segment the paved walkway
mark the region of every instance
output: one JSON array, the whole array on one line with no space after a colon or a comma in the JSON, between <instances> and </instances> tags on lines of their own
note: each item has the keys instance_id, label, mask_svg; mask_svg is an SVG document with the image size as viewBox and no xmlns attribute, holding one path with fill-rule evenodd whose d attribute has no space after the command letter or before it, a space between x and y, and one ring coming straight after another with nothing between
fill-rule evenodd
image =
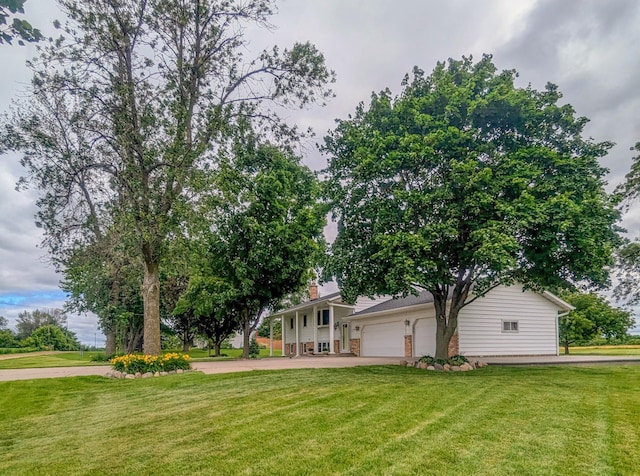
<instances>
[{"instance_id":1,"label":"paved walkway","mask_svg":"<svg viewBox=\"0 0 640 476\"><path fill-rule=\"evenodd\" d=\"M206 374L214 374L262 370L299 369L308 368L339 368L361 366L384 365L398 365L401 358L377 357L353 357L325 356L317 357L278 358L262 359L203 362L192 362L193 368ZM640 356L587 356L583 355L569 356L559 356L497 357L482 357L477 359L495 365L553 365L612 364L616 363L631 364L640 364ZM86 366L82 367L74 367L15 369L0 370L0 381L4 381L96 375L105 376L110 370L110 366Z\"/></svg>"}]
</instances>

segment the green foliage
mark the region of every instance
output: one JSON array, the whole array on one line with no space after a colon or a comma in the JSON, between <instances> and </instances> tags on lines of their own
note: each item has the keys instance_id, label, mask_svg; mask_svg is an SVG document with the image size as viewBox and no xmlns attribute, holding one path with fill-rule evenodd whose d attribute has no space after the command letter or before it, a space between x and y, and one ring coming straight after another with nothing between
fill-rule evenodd
<instances>
[{"instance_id":1,"label":"green foliage","mask_svg":"<svg viewBox=\"0 0 640 476\"><path fill-rule=\"evenodd\" d=\"M260 347L255 337L252 337L250 341L248 352L248 353L251 358L255 358L259 356L260 352Z\"/></svg>"},{"instance_id":2,"label":"green foliage","mask_svg":"<svg viewBox=\"0 0 640 476\"><path fill-rule=\"evenodd\" d=\"M597 286L607 284L607 266L612 264L612 251L620 241L615 223L620 218L613 199L604 190L606 170L597 162L613 144L607 142L597 143L581 136L588 119L576 116L572 106L559 104L562 96L555 85L549 83L543 91L515 87L515 70L498 71L487 54L475 64L470 57L438 64L428 77L418 68L404 78L402 93L393 98L389 89L373 95L368 109L361 103L352 117L341 121L325 139L324 151L330 156L327 172L326 194L338 223L338 235L331 247L324 278L335 277L346 300L353 301L360 295L406 295L420 288L433 293L437 326L436 357L445 358L448 343L455 330L460 309L499 284L521 283L532 288L565 286L567 281L585 281Z\"/></svg>"},{"instance_id":3,"label":"green foliage","mask_svg":"<svg viewBox=\"0 0 640 476\"><path fill-rule=\"evenodd\" d=\"M457 355L451 356L445 359L435 358L429 355L425 355L420 358L419 362L427 363L428 365L432 365L436 363L441 365L448 364L454 366L459 366L470 361L464 356L462 355Z\"/></svg>"},{"instance_id":4,"label":"green foliage","mask_svg":"<svg viewBox=\"0 0 640 476\"><path fill-rule=\"evenodd\" d=\"M28 337L20 342L22 347L33 347L39 350L46 350L65 351L78 350L80 345L74 333L57 325L47 325L38 328Z\"/></svg>"},{"instance_id":5,"label":"green foliage","mask_svg":"<svg viewBox=\"0 0 640 476\"><path fill-rule=\"evenodd\" d=\"M270 319L265 318L258 327L256 333L257 331L258 336L267 338L270 337ZM282 340L282 335L281 320L275 320L273 323L273 338L277 340Z\"/></svg>"},{"instance_id":6,"label":"green foliage","mask_svg":"<svg viewBox=\"0 0 640 476\"><path fill-rule=\"evenodd\" d=\"M560 296L576 308L568 314L561 317L559 322L560 342L565 348L567 354L569 345L575 343L586 343L597 337L603 338L607 342L611 342L615 339L622 340L626 338L628 330L634 326L634 320L630 311L612 306L606 299L594 293L566 292Z\"/></svg>"},{"instance_id":7,"label":"green foliage","mask_svg":"<svg viewBox=\"0 0 640 476\"><path fill-rule=\"evenodd\" d=\"M3 354L10 354L25 353L34 352L38 350L39 349L33 348L26 348L20 347L8 348L0 347L0 355Z\"/></svg>"},{"instance_id":8,"label":"green foliage","mask_svg":"<svg viewBox=\"0 0 640 476\"><path fill-rule=\"evenodd\" d=\"M29 337L38 329L45 326L55 326L61 328L66 325L67 319L63 311L59 309L51 309L42 311L37 308L34 312L26 311L19 313L16 325L17 330L16 335L18 339L23 340Z\"/></svg>"},{"instance_id":9,"label":"green foliage","mask_svg":"<svg viewBox=\"0 0 640 476\"><path fill-rule=\"evenodd\" d=\"M18 347L19 343L15 335L11 330L7 329L3 330L0 330L0 348L13 348Z\"/></svg>"},{"instance_id":10,"label":"green foliage","mask_svg":"<svg viewBox=\"0 0 640 476\"><path fill-rule=\"evenodd\" d=\"M39 188L37 223L44 230L44 245L62 270L75 250L97 246L111 251L119 246L125 249L124 255L143 262L142 296L144 300L144 351L153 354L160 353L160 264L168 257L169 241L183 234L190 221L202 219L193 209L202 197L220 195L210 177L218 169L219 161L232 153L237 138L248 130L255 136L287 147L296 143L303 133L288 125L277 112L282 107L302 107L322 102L333 95L328 85L336 75L326 67L323 55L310 43L297 43L286 49L275 47L248 57L246 28L267 25L275 7L273 0L239 0L87 2L83 0L60 0L59 5L68 22L63 27L64 35L41 50L37 58L28 64L33 68L32 95L18 104L0 126L0 152L15 151L21 154L26 173L19 186ZM115 276L107 268L105 275L111 280Z\"/></svg>"},{"instance_id":11,"label":"green foliage","mask_svg":"<svg viewBox=\"0 0 640 476\"><path fill-rule=\"evenodd\" d=\"M18 37L18 44L23 46L25 41L30 42L36 42L43 39L41 32L32 26L28 21L14 16L17 14L24 14L24 5L27 0L0 0L0 44L7 43L11 44L14 38Z\"/></svg>"}]
</instances>

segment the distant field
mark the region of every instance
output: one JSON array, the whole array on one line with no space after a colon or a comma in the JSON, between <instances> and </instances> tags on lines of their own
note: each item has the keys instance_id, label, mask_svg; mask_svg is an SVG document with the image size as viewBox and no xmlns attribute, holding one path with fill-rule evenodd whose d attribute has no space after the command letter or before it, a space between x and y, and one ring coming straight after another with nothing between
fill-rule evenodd
<instances>
[{"instance_id":1,"label":"distant field","mask_svg":"<svg viewBox=\"0 0 640 476\"><path fill-rule=\"evenodd\" d=\"M569 347L570 354L579 355L614 355L627 356L640 355L640 345L619 345L615 346L601 346L579 347ZM560 348L560 353L564 354L564 349Z\"/></svg>"},{"instance_id":2,"label":"distant field","mask_svg":"<svg viewBox=\"0 0 640 476\"><path fill-rule=\"evenodd\" d=\"M545 367L517 368L491 367L472 372L444 374L397 366L255 372L220 375L187 374L132 381L87 377L8 382L0 382L0 475L77 475L98 474L209 475L213 474L286 475L346 474L351 475L637 475L640 458L640 365L593 367Z\"/></svg>"}]
</instances>

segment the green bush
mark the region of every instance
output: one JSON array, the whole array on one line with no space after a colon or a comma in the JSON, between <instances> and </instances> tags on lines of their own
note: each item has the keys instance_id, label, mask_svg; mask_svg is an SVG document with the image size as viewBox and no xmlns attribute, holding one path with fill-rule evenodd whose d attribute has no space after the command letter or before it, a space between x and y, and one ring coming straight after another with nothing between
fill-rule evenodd
<instances>
[{"instance_id":1,"label":"green bush","mask_svg":"<svg viewBox=\"0 0 640 476\"><path fill-rule=\"evenodd\" d=\"M249 356L253 358L256 358L260 353L260 347L255 338L256 337L253 337L250 342L249 347Z\"/></svg>"},{"instance_id":2,"label":"green bush","mask_svg":"<svg viewBox=\"0 0 640 476\"><path fill-rule=\"evenodd\" d=\"M21 348L0 348L0 355L5 354L9 354L24 353L35 352L39 350L37 348L29 347L23 347Z\"/></svg>"},{"instance_id":3,"label":"green bush","mask_svg":"<svg viewBox=\"0 0 640 476\"><path fill-rule=\"evenodd\" d=\"M433 365L437 363L442 365L447 364L454 366L459 366L464 363L469 362L465 356L461 355L456 355L452 356L447 359L437 359L429 355L423 355L419 360L419 362L427 363L429 365Z\"/></svg>"}]
</instances>

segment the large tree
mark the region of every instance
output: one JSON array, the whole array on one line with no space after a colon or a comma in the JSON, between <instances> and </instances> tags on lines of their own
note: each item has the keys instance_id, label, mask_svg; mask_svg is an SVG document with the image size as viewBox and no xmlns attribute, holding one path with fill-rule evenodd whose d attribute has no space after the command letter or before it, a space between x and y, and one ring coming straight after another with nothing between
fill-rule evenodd
<instances>
[{"instance_id":1,"label":"large tree","mask_svg":"<svg viewBox=\"0 0 640 476\"><path fill-rule=\"evenodd\" d=\"M619 249L617 255L617 271L618 283L614 291L615 294L618 298L626 300L628 304L636 304L640 302L640 237L636 237L634 241L626 242L624 246ZM640 154L632 158L632 164L631 169L625 177L625 181L618 186L617 190L622 200L622 208L627 211L633 205L637 202L640 197ZM633 151L640 152L640 142L630 149Z\"/></svg>"},{"instance_id":2,"label":"large tree","mask_svg":"<svg viewBox=\"0 0 640 476\"><path fill-rule=\"evenodd\" d=\"M326 277L336 277L345 299L352 301L359 295L388 294L398 296L425 290L433 294L436 316L436 357L445 358L462 308L498 285L519 282L528 287L562 286L566 281L605 284L612 251L618 241L615 223L619 216L604 189L605 170L597 162L611 146L609 142L597 143L581 136L588 119L576 116L572 106L559 104L562 97L556 86L548 83L544 91L517 87L515 70L498 71L487 54L475 64L470 57L438 64L429 76L417 68L403 80L403 92L395 98L388 89L372 96L368 109L361 103L353 116L339 122L326 139L325 152L330 155L326 190L338 224L338 235L331 248L325 272Z\"/></svg>"},{"instance_id":3,"label":"large tree","mask_svg":"<svg viewBox=\"0 0 640 476\"><path fill-rule=\"evenodd\" d=\"M248 124L257 133L283 143L298 138L298 131L281 121L276 110L282 106L304 106L332 95L325 85L333 80L333 73L326 69L323 56L311 43L295 44L292 48L264 50L252 59L244 58L248 49L244 32L251 24L268 28L273 2L266 0L230 1L226 0L59 0L60 7L70 21L64 29L65 35L43 50L38 59L30 64L34 72L30 99L17 105L0 130L0 153L3 148L22 152L27 175L23 183L38 187L44 193L39 201L38 224L44 228L46 245L62 269L70 250L101 240L98 224L116 225L122 232L122 241L139 255L143 264L144 352L154 354L160 353L160 264L167 248L167 239L183 230L185 210L195 196L204 192L197 185L202 175L214 170L230 139Z\"/></svg>"},{"instance_id":4,"label":"large tree","mask_svg":"<svg viewBox=\"0 0 640 476\"><path fill-rule=\"evenodd\" d=\"M213 220L213 231L210 235L208 260L215 276L222 281L225 294L224 302L229 311L237 314L244 337L244 358L249 358L250 335L256 328L266 309L276 309L283 299L300 292L308 283L324 249L323 228L325 224L326 206L319 202L319 186L313 172L299 163L300 159L269 144L237 151L233 161L222 167L219 177L222 199L218 201L217 220Z\"/></svg>"},{"instance_id":5,"label":"large tree","mask_svg":"<svg viewBox=\"0 0 640 476\"><path fill-rule=\"evenodd\" d=\"M635 324L630 311L612 306L602 297L594 293L564 292L560 296L576 308L560 318L559 326L560 336L560 342L564 349L565 354L569 354L569 345L578 342L585 342L599 336L609 341L613 339L620 340L625 338L629 329Z\"/></svg>"}]
</instances>

